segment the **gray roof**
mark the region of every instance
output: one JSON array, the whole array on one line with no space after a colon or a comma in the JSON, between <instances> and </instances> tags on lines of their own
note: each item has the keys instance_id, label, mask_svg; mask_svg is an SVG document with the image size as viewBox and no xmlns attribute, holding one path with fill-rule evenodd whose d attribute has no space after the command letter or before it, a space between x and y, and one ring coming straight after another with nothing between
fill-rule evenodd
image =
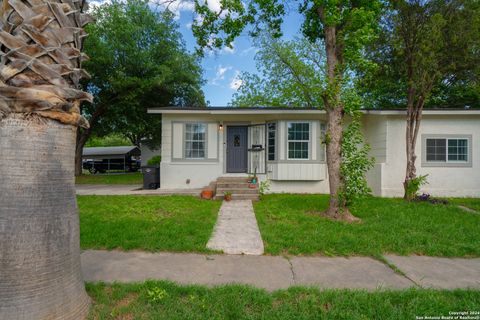
<instances>
[{"instance_id":1,"label":"gray roof","mask_svg":"<svg viewBox=\"0 0 480 320\"><path fill-rule=\"evenodd\" d=\"M138 147L134 146L120 146L116 147L97 147L83 148L83 157L94 156L107 156L118 155L120 156L128 154L138 155L140 154L140 150Z\"/></svg>"}]
</instances>

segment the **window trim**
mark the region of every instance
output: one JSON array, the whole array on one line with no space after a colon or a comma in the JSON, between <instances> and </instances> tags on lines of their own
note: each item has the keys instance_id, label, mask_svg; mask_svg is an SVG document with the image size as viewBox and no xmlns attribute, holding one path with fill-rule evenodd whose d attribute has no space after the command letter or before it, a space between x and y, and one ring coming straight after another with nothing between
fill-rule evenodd
<instances>
[{"instance_id":1,"label":"window trim","mask_svg":"<svg viewBox=\"0 0 480 320\"><path fill-rule=\"evenodd\" d=\"M274 121L268 121L270 122L266 122L266 158L267 162L276 162L278 159L278 143L279 123ZM270 123L275 125L275 129L274 131L275 135L273 141L274 139L274 148L273 153L274 159L272 160L269 159L270 154L269 150L270 146L269 137L269 127Z\"/></svg>"},{"instance_id":2,"label":"window trim","mask_svg":"<svg viewBox=\"0 0 480 320\"><path fill-rule=\"evenodd\" d=\"M311 145L312 137L312 121L299 120L297 121L286 121L285 133L286 135L286 159L289 161L310 161L312 157L312 149ZM290 140L288 137L288 131L289 125L295 123L304 123L309 125L309 136L308 140ZM289 153L289 143L291 142L307 142L307 158L290 158Z\"/></svg>"},{"instance_id":3,"label":"window trim","mask_svg":"<svg viewBox=\"0 0 480 320\"><path fill-rule=\"evenodd\" d=\"M187 122L183 124L183 148L182 152L183 156L182 158L185 160L193 161L198 160L206 160L207 158L208 146L207 147L208 139L208 123L202 122ZM205 129L204 138L204 156L202 157L187 157L187 151L186 146L187 148L187 125L203 125ZM189 141L195 141L193 140L188 140Z\"/></svg>"},{"instance_id":4,"label":"window trim","mask_svg":"<svg viewBox=\"0 0 480 320\"><path fill-rule=\"evenodd\" d=\"M422 137L422 167L472 167L472 160L473 150L472 135L450 134L423 134ZM446 139L446 161L427 161L426 157L427 155L427 139ZM467 140L467 161L458 161L448 160L448 140L455 140L457 139L463 139Z\"/></svg>"}]
</instances>

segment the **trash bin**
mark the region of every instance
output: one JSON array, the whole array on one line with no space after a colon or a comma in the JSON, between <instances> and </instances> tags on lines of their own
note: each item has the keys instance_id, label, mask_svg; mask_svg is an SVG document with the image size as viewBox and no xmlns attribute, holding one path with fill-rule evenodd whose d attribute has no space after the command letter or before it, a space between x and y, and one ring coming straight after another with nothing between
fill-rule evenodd
<instances>
[{"instance_id":1,"label":"trash bin","mask_svg":"<svg viewBox=\"0 0 480 320\"><path fill-rule=\"evenodd\" d=\"M143 176L143 189L156 189L160 187L160 176L159 167L157 166L142 166L141 169Z\"/></svg>"}]
</instances>

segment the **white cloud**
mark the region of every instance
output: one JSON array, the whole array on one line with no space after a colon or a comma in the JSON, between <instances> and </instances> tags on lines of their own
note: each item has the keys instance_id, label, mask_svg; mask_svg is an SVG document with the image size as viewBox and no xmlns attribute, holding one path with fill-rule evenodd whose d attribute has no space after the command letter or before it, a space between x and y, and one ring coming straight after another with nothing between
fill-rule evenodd
<instances>
[{"instance_id":1,"label":"white cloud","mask_svg":"<svg viewBox=\"0 0 480 320\"><path fill-rule=\"evenodd\" d=\"M252 46L248 48L241 51L240 54L241 56L245 56L251 53L252 51L255 55L258 51L258 48L256 48Z\"/></svg>"},{"instance_id":2,"label":"white cloud","mask_svg":"<svg viewBox=\"0 0 480 320\"><path fill-rule=\"evenodd\" d=\"M160 0L151 0L150 3L157 5L159 5L162 9L166 9L168 8L175 16L175 20L179 20L181 12L193 12L195 8L194 2L191 0L176 0L172 1Z\"/></svg>"},{"instance_id":3,"label":"white cloud","mask_svg":"<svg viewBox=\"0 0 480 320\"><path fill-rule=\"evenodd\" d=\"M206 49L206 51L205 51L209 56L213 56L216 54L234 54L236 51L234 42L233 42L229 45L232 47L224 46L224 47L220 49L214 48ZM215 40L211 37L208 41L208 45L210 46L213 46L213 41Z\"/></svg>"},{"instance_id":4,"label":"white cloud","mask_svg":"<svg viewBox=\"0 0 480 320\"><path fill-rule=\"evenodd\" d=\"M88 4L88 8L87 12L90 12L97 7L104 5L109 4L112 2L108 0L95 0L93 1L89 1Z\"/></svg>"},{"instance_id":5,"label":"white cloud","mask_svg":"<svg viewBox=\"0 0 480 320\"><path fill-rule=\"evenodd\" d=\"M220 85L219 81L225 80L225 76L228 71L232 69L232 67L230 66L225 66L219 65L216 69L216 73L214 78L212 79L211 84L216 85Z\"/></svg>"},{"instance_id":6,"label":"white cloud","mask_svg":"<svg viewBox=\"0 0 480 320\"><path fill-rule=\"evenodd\" d=\"M221 49L221 53L223 53L232 54L236 52L235 45L234 43L231 43L231 47L225 46L225 47Z\"/></svg>"},{"instance_id":7,"label":"white cloud","mask_svg":"<svg viewBox=\"0 0 480 320\"><path fill-rule=\"evenodd\" d=\"M239 78L240 74L241 73L237 70L236 69L234 77L231 79L230 86L229 84L230 89L234 90L238 90L243 83L243 81Z\"/></svg>"},{"instance_id":8,"label":"white cloud","mask_svg":"<svg viewBox=\"0 0 480 320\"><path fill-rule=\"evenodd\" d=\"M213 11L217 13L220 12L221 8L220 0L206 0L207 5L211 11Z\"/></svg>"}]
</instances>

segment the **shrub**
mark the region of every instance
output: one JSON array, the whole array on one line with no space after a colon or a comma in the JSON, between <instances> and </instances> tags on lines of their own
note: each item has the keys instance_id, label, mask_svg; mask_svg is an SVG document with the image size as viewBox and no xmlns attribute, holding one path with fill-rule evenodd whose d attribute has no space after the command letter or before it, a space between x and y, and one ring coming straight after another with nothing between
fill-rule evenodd
<instances>
[{"instance_id":1,"label":"shrub","mask_svg":"<svg viewBox=\"0 0 480 320\"><path fill-rule=\"evenodd\" d=\"M261 195L263 195L270 190L270 181L268 178L265 180L260 182L259 189L260 196Z\"/></svg>"},{"instance_id":2,"label":"shrub","mask_svg":"<svg viewBox=\"0 0 480 320\"><path fill-rule=\"evenodd\" d=\"M417 196L419 191L422 186L428 184L427 178L428 174L426 175L421 175L409 180L407 184L406 192L407 194L407 199L413 199Z\"/></svg>"},{"instance_id":3,"label":"shrub","mask_svg":"<svg viewBox=\"0 0 480 320\"><path fill-rule=\"evenodd\" d=\"M161 156L158 155L153 157L147 161L147 164L151 166L159 165L161 161Z\"/></svg>"}]
</instances>

